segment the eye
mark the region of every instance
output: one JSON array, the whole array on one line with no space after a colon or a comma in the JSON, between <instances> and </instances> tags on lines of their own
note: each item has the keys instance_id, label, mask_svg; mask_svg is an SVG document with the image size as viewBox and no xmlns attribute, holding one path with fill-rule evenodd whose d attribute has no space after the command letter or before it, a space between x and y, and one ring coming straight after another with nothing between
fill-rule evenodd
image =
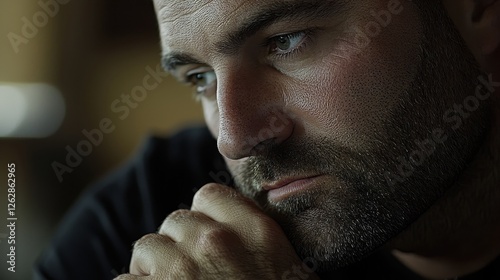
<instances>
[{"instance_id":1,"label":"eye","mask_svg":"<svg viewBox=\"0 0 500 280\"><path fill-rule=\"evenodd\" d=\"M290 54L299 49L301 45L305 40L307 36L306 32L303 31L299 32L281 35L271 38L269 43L270 49L270 53L278 55L285 55Z\"/></svg>"},{"instance_id":2,"label":"eye","mask_svg":"<svg viewBox=\"0 0 500 280\"><path fill-rule=\"evenodd\" d=\"M198 72L193 72L187 74L186 78L186 82L191 84L195 89L197 94L202 94L206 92L211 86L213 86L216 80L216 76L214 71Z\"/></svg>"}]
</instances>

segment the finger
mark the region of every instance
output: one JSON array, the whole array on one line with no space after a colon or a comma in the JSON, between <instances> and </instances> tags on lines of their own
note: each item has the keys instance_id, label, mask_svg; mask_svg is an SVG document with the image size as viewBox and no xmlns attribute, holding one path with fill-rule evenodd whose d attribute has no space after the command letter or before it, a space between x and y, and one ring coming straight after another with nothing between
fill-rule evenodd
<instances>
[{"instance_id":1,"label":"finger","mask_svg":"<svg viewBox=\"0 0 500 280\"><path fill-rule=\"evenodd\" d=\"M216 221L228 225L239 234L246 236L253 233L248 230L249 229L255 233L260 230L268 231L281 232L281 229L274 220L269 217L251 200L238 193L237 191L222 185L216 184L208 184L201 188L195 195L193 199L192 210L201 212ZM265 231L257 234L263 235L267 234Z\"/></svg>"},{"instance_id":2,"label":"finger","mask_svg":"<svg viewBox=\"0 0 500 280\"><path fill-rule=\"evenodd\" d=\"M262 212L253 201L239 193L235 190L223 185L211 183L202 187L194 196L191 210L202 212L214 220L220 222L231 222L236 219L241 215L250 213L258 215L262 215ZM208 214L216 214L214 217Z\"/></svg>"},{"instance_id":3,"label":"finger","mask_svg":"<svg viewBox=\"0 0 500 280\"><path fill-rule=\"evenodd\" d=\"M165 220L159 230L159 234L167 235L178 243L174 244L184 252L188 252L192 258L197 260L204 259L208 256L221 259L228 260L232 259L239 254L247 254L240 238L235 231L231 230L228 226L215 221L201 212L185 210L178 210L169 215Z\"/></svg>"},{"instance_id":4,"label":"finger","mask_svg":"<svg viewBox=\"0 0 500 280\"><path fill-rule=\"evenodd\" d=\"M170 237L175 242L186 242L190 240L193 240L203 232L206 232L218 227L217 222L200 212L187 210L177 210L169 215L164 221L159 229L158 233Z\"/></svg>"},{"instance_id":5,"label":"finger","mask_svg":"<svg viewBox=\"0 0 500 280\"><path fill-rule=\"evenodd\" d=\"M139 276L147 276L151 275L161 267L169 266L170 263L179 253L172 240L167 236L156 234L149 234L142 237L142 238L135 242L130 267L130 273Z\"/></svg>"}]
</instances>

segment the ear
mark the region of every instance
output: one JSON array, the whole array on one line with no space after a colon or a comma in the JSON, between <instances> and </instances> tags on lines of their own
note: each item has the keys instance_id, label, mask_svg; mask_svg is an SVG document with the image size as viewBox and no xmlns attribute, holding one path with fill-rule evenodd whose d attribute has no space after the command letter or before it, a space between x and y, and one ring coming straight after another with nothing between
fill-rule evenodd
<instances>
[{"instance_id":1,"label":"ear","mask_svg":"<svg viewBox=\"0 0 500 280\"><path fill-rule=\"evenodd\" d=\"M449 15L454 22L479 63L485 72L492 73L496 76L500 74L500 0L443 0L444 5L448 11Z\"/></svg>"}]
</instances>

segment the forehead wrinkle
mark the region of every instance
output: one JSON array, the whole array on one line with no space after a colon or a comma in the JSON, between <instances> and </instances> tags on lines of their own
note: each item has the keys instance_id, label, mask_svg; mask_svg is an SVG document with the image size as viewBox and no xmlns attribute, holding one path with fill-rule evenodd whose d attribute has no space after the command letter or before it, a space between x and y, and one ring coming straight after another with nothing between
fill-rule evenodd
<instances>
[{"instance_id":1,"label":"forehead wrinkle","mask_svg":"<svg viewBox=\"0 0 500 280\"><path fill-rule=\"evenodd\" d=\"M235 14L244 7L246 3L251 2L251 0L247 0L237 5L239 6L234 7L230 13L228 13L226 17L228 18L232 18L234 14ZM224 24L228 24L229 22L221 20L217 27L217 28L222 29ZM241 19L242 17L243 16L239 15L235 18Z\"/></svg>"},{"instance_id":2,"label":"forehead wrinkle","mask_svg":"<svg viewBox=\"0 0 500 280\"><path fill-rule=\"evenodd\" d=\"M202 9L213 2L213 0L199 0L195 2L203 2L199 4L188 4L184 1L177 2L177 4L182 6L178 7L171 7L176 5L173 1L167 1L162 2L167 3L158 8L158 14L160 19L160 23L172 23L178 20L183 17L195 14ZM175 13L176 10L183 12ZM174 14L174 16L170 15Z\"/></svg>"},{"instance_id":3,"label":"forehead wrinkle","mask_svg":"<svg viewBox=\"0 0 500 280\"><path fill-rule=\"evenodd\" d=\"M196 38L204 38L206 41L204 45L208 47L215 44L207 41L214 41L216 37L226 35L219 31L226 29L226 25L231 26L239 23L240 19L247 16L234 16L250 4L255 0L236 1L226 1L202 0L203 2L195 5L190 1L184 1L180 4L163 4L158 12L160 20L160 27L161 37L163 42L162 53L164 55L173 51L182 50L181 53L190 53L189 49L194 45L198 45L197 50L204 48L198 44L192 43L189 45L193 38L193 32L196 31ZM186 8L182 14L178 14L174 17L169 16L177 10L182 9L183 6L188 7L197 7L193 9ZM201 26L215 26L210 28L201 28ZM222 20L235 18L235 21ZM192 52L191 56L195 56L197 52ZM207 8L210 5L214 6ZM189 2L192 4L185 4ZM225 11L230 10L230 12Z\"/></svg>"},{"instance_id":4,"label":"forehead wrinkle","mask_svg":"<svg viewBox=\"0 0 500 280\"><path fill-rule=\"evenodd\" d=\"M160 25L160 36L162 44L162 55L172 52L170 51L182 50L181 53L189 53L189 49L190 45L185 43L192 41L193 37L193 32L195 31L199 34L204 31L199 28L200 22L204 22L208 17L203 14L199 17L196 17L196 14L200 14L202 9L212 3L214 0L202 0L200 1L194 1L200 4L195 5L190 1L180 1L176 4L168 1L162 2L165 3L158 12ZM175 11L181 9L185 12L181 14L176 14ZM175 14L175 17L168 17L172 14ZM190 2L192 4L186 4L186 2ZM188 7L183 10L183 6ZM197 36L200 37L207 37L205 36ZM197 18L194 20L191 18Z\"/></svg>"}]
</instances>

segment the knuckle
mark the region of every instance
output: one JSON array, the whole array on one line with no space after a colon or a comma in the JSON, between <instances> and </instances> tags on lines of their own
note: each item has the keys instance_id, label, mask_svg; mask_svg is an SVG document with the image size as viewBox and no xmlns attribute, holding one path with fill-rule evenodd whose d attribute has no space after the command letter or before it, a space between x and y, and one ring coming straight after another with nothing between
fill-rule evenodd
<instances>
[{"instance_id":1,"label":"knuckle","mask_svg":"<svg viewBox=\"0 0 500 280\"><path fill-rule=\"evenodd\" d=\"M232 189L230 187L223 185L215 183L211 183L204 185L198 192L198 194L202 197L208 197L206 198L216 197L222 195L227 195L231 193L232 193Z\"/></svg>"},{"instance_id":2,"label":"knuckle","mask_svg":"<svg viewBox=\"0 0 500 280\"><path fill-rule=\"evenodd\" d=\"M134 243L134 249L132 258L130 271L133 273L139 273L139 275L155 275L156 279L196 279L196 276L199 270L198 264L190 256L184 252L178 251L165 251L168 241L169 240L160 234L151 233L144 236Z\"/></svg>"},{"instance_id":3,"label":"knuckle","mask_svg":"<svg viewBox=\"0 0 500 280\"><path fill-rule=\"evenodd\" d=\"M199 242L200 248L205 254L210 254L225 255L231 251L237 248L241 242L238 236L234 233L228 230L221 228L213 228L204 233L200 238Z\"/></svg>"},{"instance_id":4,"label":"knuckle","mask_svg":"<svg viewBox=\"0 0 500 280\"><path fill-rule=\"evenodd\" d=\"M153 249L156 249L164 244L165 240L164 239L161 235L153 233L152 233L145 235L138 240L134 243L133 248L134 252L139 253Z\"/></svg>"},{"instance_id":5,"label":"knuckle","mask_svg":"<svg viewBox=\"0 0 500 280\"><path fill-rule=\"evenodd\" d=\"M164 220L167 221L178 221L183 219L192 215L192 211L185 209L181 209L173 212Z\"/></svg>"},{"instance_id":6,"label":"knuckle","mask_svg":"<svg viewBox=\"0 0 500 280\"><path fill-rule=\"evenodd\" d=\"M202 199L210 198L214 196L215 195L219 194L222 192L224 192L224 187L223 187L220 185L214 183L210 183L210 184L205 185L195 194L195 198Z\"/></svg>"},{"instance_id":7,"label":"knuckle","mask_svg":"<svg viewBox=\"0 0 500 280\"><path fill-rule=\"evenodd\" d=\"M206 205L211 203L218 198L221 194L226 192L227 191L223 188L227 188L220 185L213 183L211 183L204 186L199 190L195 194L193 198L193 207L196 207L202 205Z\"/></svg>"},{"instance_id":8,"label":"knuckle","mask_svg":"<svg viewBox=\"0 0 500 280\"><path fill-rule=\"evenodd\" d=\"M158 230L158 233L164 235L168 235L169 233L169 227L173 225L174 224L178 224L185 223L187 219L192 219L196 217L197 217L197 213L193 212L194 211L184 209L180 209L173 212L167 216L161 225Z\"/></svg>"},{"instance_id":9,"label":"knuckle","mask_svg":"<svg viewBox=\"0 0 500 280\"><path fill-rule=\"evenodd\" d=\"M205 185L194 195L193 202L193 206L200 205L207 205L218 202L223 201L220 199L225 199L229 198L236 201L247 202L242 200L246 198L241 195L233 189L227 186L222 185L214 183L210 183Z\"/></svg>"}]
</instances>

